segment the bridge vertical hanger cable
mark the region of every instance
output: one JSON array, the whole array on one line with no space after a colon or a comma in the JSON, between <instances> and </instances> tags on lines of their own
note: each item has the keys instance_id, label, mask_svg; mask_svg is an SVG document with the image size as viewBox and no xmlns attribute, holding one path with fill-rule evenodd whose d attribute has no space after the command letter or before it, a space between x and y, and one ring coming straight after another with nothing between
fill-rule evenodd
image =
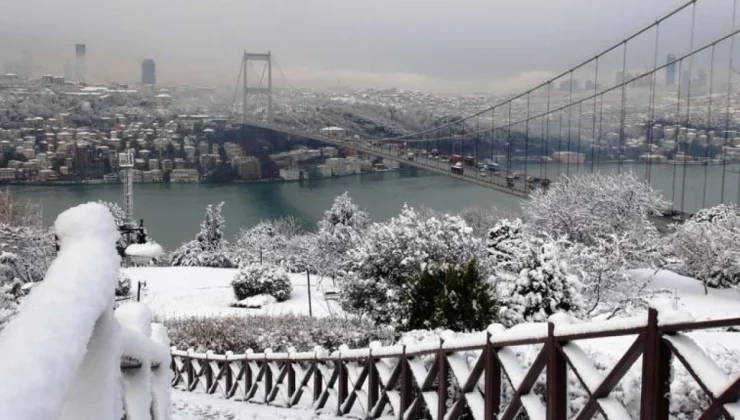
<instances>
[{"instance_id":1,"label":"bridge vertical hanger cable","mask_svg":"<svg viewBox=\"0 0 740 420\"><path fill-rule=\"evenodd\" d=\"M720 203L724 203L724 198L726 178L726 173L727 159L726 152L728 144L728 139L730 119L730 109L732 86L732 79L734 70L733 63L735 36L733 35L730 39L730 47L728 73L726 102L725 121L724 139L722 171ZM733 0L732 27L734 33L736 29L736 22L737 0ZM740 171L738 171L738 204L740 204Z\"/></svg>"},{"instance_id":2,"label":"bridge vertical hanger cable","mask_svg":"<svg viewBox=\"0 0 740 420\"><path fill-rule=\"evenodd\" d=\"M684 156L682 176L681 198L680 211L685 212L685 192L686 184L687 168L689 153L689 133L691 100L691 88L692 84L694 55L692 54L689 58L689 72L687 84L687 97L686 110L685 131L686 131ZM695 29L696 17L696 3L694 3L692 7L692 17L689 52L693 52L694 48Z\"/></svg>"},{"instance_id":3,"label":"bridge vertical hanger cable","mask_svg":"<svg viewBox=\"0 0 740 420\"><path fill-rule=\"evenodd\" d=\"M557 164L557 174L558 178L562 173L561 162L563 147L562 149L563 133L563 108L559 112L559 127L558 148L559 156Z\"/></svg>"},{"instance_id":4,"label":"bridge vertical hanger cable","mask_svg":"<svg viewBox=\"0 0 740 420\"><path fill-rule=\"evenodd\" d=\"M581 134L582 122L583 102L579 102L579 113L578 126L577 149L578 154L576 160L576 173L579 173L581 169L580 167L581 163L580 161L581 151L582 150L581 145L581 140L582 136Z\"/></svg>"},{"instance_id":5,"label":"bridge vertical hanger cable","mask_svg":"<svg viewBox=\"0 0 740 420\"><path fill-rule=\"evenodd\" d=\"M623 41L623 54L622 73L621 71L622 78L619 82L621 83L621 101L619 137L618 156L618 173L621 173L622 169L624 146L626 111L626 83L627 78L626 74L627 58L627 51L628 41Z\"/></svg>"},{"instance_id":6,"label":"bridge vertical hanger cable","mask_svg":"<svg viewBox=\"0 0 740 420\"><path fill-rule=\"evenodd\" d=\"M237 80L235 86L232 102L231 107L233 112L234 108L235 110L239 85L242 78L242 72L244 64L244 59L242 59L239 70Z\"/></svg>"},{"instance_id":7,"label":"bridge vertical hanger cable","mask_svg":"<svg viewBox=\"0 0 740 420\"><path fill-rule=\"evenodd\" d=\"M495 130L495 108L492 108L491 111L491 148L491 163L499 163L494 159L497 142ZM493 175L493 171L490 171L490 176L492 181Z\"/></svg>"},{"instance_id":8,"label":"bridge vertical hanger cable","mask_svg":"<svg viewBox=\"0 0 740 420\"><path fill-rule=\"evenodd\" d=\"M602 147L603 125L603 118L604 94L601 94L599 101L600 104L599 117L598 144L597 166L600 166L602 155Z\"/></svg>"},{"instance_id":9,"label":"bridge vertical hanger cable","mask_svg":"<svg viewBox=\"0 0 740 420\"><path fill-rule=\"evenodd\" d=\"M507 125L508 125L507 130L507 175L511 173L512 149L511 126L512 104L509 100L508 118Z\"/></svg>"},{"instance_id":10,"label":"bridge vertical hanger cable","mask_svg":"<svg viewBox=\"0 0 740 420\"><path fill-rule=\"evenodd\" d=\"M707 127L705 148L704 165L704 180L702 194L702 204L701 208L706 208L706 197L708 177L709 159L710 133L708 130L713 127L712 116L712 101L714 77L715 45L713 45L711 49L711 56L709 80L708 114L707 119Z\"/></svg>"},{"instance_id":11,"label":"bridge vertical hanger cable","mask_svg":"<svg viewBox=\"0 0 740 420\"><path fill-rule=\"evenodd\" d=\"M681 77L683 65L683 57L679 62L679 77L677 93L677 101L676 120L674 124L674 143L675 141L672 183L672 188L671 209L675 210L676 194L676 184L677 166L675 159L677 157L679 149L679 132L680 124L679 120L680 116L681 88L682 82Z\"/></svg>"},{"instance_id":12,"label":"bridge vertical hanger cable","mask_svg":"<svg viewBox=\"0 0 740 420\"><path fill-rule=\"evenodd\" d=\"M654 48L654 61L653 72L651 76L651 85L649 111L648 125L647 138L648 142L646 164L646 175L647 183L651 184L653 154L652 153L653 135L655 124L655 102L657 86L657 81L656 73L658 66L659 43L660 23L656 23L656 30Z\"/></svg>"},{"instance_id":13,"label":"bridge vertical hanger cable","mask_svg":"<svg viewBox=\"0 0 740 420\"><path fill-rule=\"evenodd\" d=\"M528 92L526 96L527 110L527 114L525 125L525 145L524 168L524 187L526 192L530 191L529 190L528 183L528 154L529 138L530 116L530 92Z\"/></svg>"},{"instance_id":14,"label":"bridge vertical hanger cable","mask_svg":"<svg viewBox=\"0 0 740 420\"><path fill-rule=\"evenodd\" d=\"M591 146L590 169L591 173L595 172L594 171L595 153L596 141L596 135L597 105L597 99L596 95L598 91L598 81L599 61L600 57L596 55L595 62L594 92L593 114L592 123L592 142Z\"/></svg>"},{"instance_id":15,"label":"bridge vertical hanger cable","mask_svg":"<svg viewBox=\"0 0 740 420\"><path fill-rule=\"evenodd\" d=\"M568 104L568 123L567 146L567 152L566 175L570 175L570 161L572 151L571 150L572 123L572 111L573 103L572 105L573 85L573 70L570 73L569 89Z\"/></svg>"},{"instance_id":16,"label":"bridge vertical hanger cable","mask_svg":"<svg viewBox=\"0 0 740 420\"><path fill-rule=\"evenodd\" d=\"M547 85L547 93L546 110L543 140L543 147L546 155L550 149L549 129L550 125L550 110L551 92L551 88L552 84L550 80ZM548 161L544 161L544 174L541 178L547 178Z\"/></svg>"}]
</instances>

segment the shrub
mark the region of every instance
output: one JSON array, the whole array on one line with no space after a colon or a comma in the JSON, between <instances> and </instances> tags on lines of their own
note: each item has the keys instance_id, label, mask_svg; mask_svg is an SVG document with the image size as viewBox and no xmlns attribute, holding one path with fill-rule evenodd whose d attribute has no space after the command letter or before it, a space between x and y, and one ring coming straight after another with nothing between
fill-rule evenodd
<instances>
[{"instance_id":1,"label":"shrub","mask_svg":"<svg viewBox=\"0 0 740 420\"><path fill-rule=\"evenodd\" d=\"M182 244L181 247L170 255L170 262L172 266L192 266L222 268L230 268L234 267L226 240L223 237L223 229L225 225L225 220L222 214L222 210L224 203L222 202L216 206L208 205L205 216L200 229L194 240Z\"/></svg>"},{"instance_id":2,"label":"shrub","mask_svg":"<svg viewBox=\"0 0 740 420\"><path fill-rule=\"evenodd\" d=\"M334 351L343 343L352 348L366 347L373 341L380 341L386 344L392 343L392 336L388 329L355 319L335 318L313 318L305 316L286 315L280 316L261 316L233 317L194 317L165 319L164 323L167 328L172 345L182 349L192 348L200 352L211 350L221 355L228 351L243 353L250 348L256 352L261 352L268 348L278 351L286 351L290 348L294 348L298 351L309 351L318 346Z\"/></svg>"},{"instance_id":3,"label":"shrub","mask_svg":"<svg viewBox=\"0 0 740 420\"><path fill-rule=\"evenodd\" d=\"M131 287L131 279L124 271L119 271L117 285L115 291L115 296L122 297L129 296Z\"/></svg>"},{"instance_id":4,"label":"shrub","mask_svg":"<svg viewBox=\"0 0 740 420\"><path fill-rule=\"evenodd\" d=\"M718 206L714 208L700 211L691 219L676 228L675 232L668 238L667 253L677 259L676 263L668 267L682 274L699 279L708 287L732 287L740 284L740 217L737 206Z\"/></svg>"},{"instance_id":5,"label":"shrub","mask_svg":"<svg viewBox=\"0 0 740 420\"><path fill-rule=\"evenodd\" d=\"M235 296L239 301L256 295L267 294L272 296L279 302L285 301L289 299L292 291L292 287L289 276L281 267L268 264L248 264L239 269L232 283Z\"/></svg>"},{"instance_id":6,"label":"shrub","mask_svg":"<svg viewBox=\"0 0 740 420\"><path fill-rule=\"evenodd\" d=\"M418 278L413 281L407 289L409 294L408 298L403 300L405 314L402 329L407 330L426 328L446 328L456 331L472 331L485 329L496 317L498 308L493 289L479 273L475 258L464 267L451 266L446 270L433 273L426 271Z\"/></svg>"}]
</instances>

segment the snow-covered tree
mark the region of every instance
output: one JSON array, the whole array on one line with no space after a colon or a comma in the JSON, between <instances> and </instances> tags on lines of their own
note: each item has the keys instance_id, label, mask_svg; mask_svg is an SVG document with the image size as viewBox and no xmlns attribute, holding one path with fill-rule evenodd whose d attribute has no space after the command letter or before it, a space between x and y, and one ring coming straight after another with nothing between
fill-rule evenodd
<instances>
[{"instance_id":1,"label":"snow-covered tree","mask_svg":"<svg viewBox=\"0 0 740 420\"><path fill-rule=\"evenodd\" d=\"M368 214L353 203L347 192L335 198L331 208L324 213L324 217L318 223L316 242L318 249L317 255L321 260L322 272L334 277L339 269L343 266L347 259L348 251L356 245L364 231L368 228L370 221Z\"/></svg>"},{"instance_id":2,"label":"snow-covered tree","mask_svg":"<svg viewBox=\"0 0 740 420\"><path fill-rule=\"evenodd\" d=\"M409 282L424 272L435 273L450 266L465 266L470 260L479 256L481 252L481 242L472 235L472 229L458 216L445 215L439 218L435 217L423 218L412 207L404 206L400 214L385 223L376 223L369 228L358 246L349 251L349 261L339 282L343 290L342 303L346 310L358 314L368 316L377 322L399 325L402 321L400 307L403 296L402 289L408 286Z\"/></svg>"},{"instance_id":3,"label":"snow-covered tree","mask_svg":"<svg viewBox=\"0 0 740 420\"><path fill-rule=\"evenodd\" d=\"M527 225L531 232L536 235L544 234L554 238L566 238L570 241L591 245L599 238L630 232L647 236L654 236L658 233L648 217L652 214L658 214L670 205L658 192L631 173L615 174L605 174L598 172L591 174L580 174L570 177L563 177L547 190L537 190L531 195L531 199L524 203L523 208Z\"/></svg>"},{"instance_id":4,"label":"snow-covered tree","mask_svg":"<svg viewBox=\"0 0 740 420\"><path fill-rule=\"evenodd\" d=\"M571 272L577 274L582 284L582 292L585 312L593 316L600 313L606 313L612 316L619 312L629 312L632 308L644 306L647 281L640 281L634 276L629 274L629 270L640 268L657 268L655 263L659 258L658 249L653 241L641 242L642 237L625 233L597 238L592 245L573 243L563 240L559 241L562 259L567 262Z\"/></svg>"},{"instance_id":5,"label":"snow-covered tree","mask_svg":"<svg viewBox=\"0 0 740 420\"><path fill-rule=\"evenodd\" d=\"M550 315L559 312L579 313L582 309L582 304L580 292L580 284L576 276L571 273L566 263L562 260L558 244L554 241L539 239L535 239L529 243L527 253L522 256L520 265L513 282L509 281L498 282L499 293L501 297L500 320L504 325L511 326L525 322L545 322Z\"/></svg>"},{"instance_id":6,"label":"snow-covered tree","mask_svg":"<svg viewBox=\"0 0 740 420\"><path fill-rule=\"evenodd\" d=\"M191 266L230 268L234 265L230 258L227 241L224 239L223 230L226 221L222 215L222 208L224 204L223 202L216 206L208 205L206 211L205 216L200 229L194 240L183 244L179 249L172 253L170 259L172 266Z\"/></svg>"},{"instance_id":7,"label":"snow-covered tree","mask_svg":"<svg viewBox=\"0 0 740 420\"><path fill-rule=\"evenodd\" d=\"M700 280L708 287L732 287L740 284L740 215L737 206L719 206L714 208L699 212L691 219L676 227L676 231L667 239L668 254L678 259L670 268Z\"/></svg>"},{"instance_id":8,"label":"snow-covered tree","mask_svg":"<svg viewBox=\"0 0 740 420\"><path fill-rule=\"evenodd\" d=\"M280 264L285 260L288 253L287 249L289 240L295 236L300 234L301 230L300 224L298 220L292 217L288 217L271 221L263 221L249 229L242 229L239 234L236 244L233 251L233 258L236 265L242 265L257 262L262 262L276 264Z\"/></svg>"}]
</instances>

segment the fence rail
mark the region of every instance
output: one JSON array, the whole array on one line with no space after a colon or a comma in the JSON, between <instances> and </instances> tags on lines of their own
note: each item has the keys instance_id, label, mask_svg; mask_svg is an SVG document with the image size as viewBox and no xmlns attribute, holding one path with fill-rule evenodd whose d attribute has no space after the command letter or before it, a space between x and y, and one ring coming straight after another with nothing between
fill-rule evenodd
<instances>
[{"instance_id":1,"label":"fence rail","mask_svg":"<svg viewBox=\"0 0 740 420\"><path fill-rule=\"evenodd\" d=\"M579 412L570 418L589 419L598 414L607 419L630 419L628 411L611 393L637 360L642 357L640 419L669 419L671 362L675 358L685 367L710 402L699 419L740 419L740 378L729 378L694 341L682 332L740 326L740 318L695 322L650 308L646 317L575 324L553 321L484 333L479 337L451 342L439 341L417 345L341 350L328 354L319 352L281 353L212 354L172 349L173 386L188 391L199 390L245 401L290 407L308 402L315 410L331 410L338 414L371 419L391 414L398 419L430 418L435 420L460 418L465 413L476 420L515 419L523 409L531 419L559 420L568 418L568 370L572 372L587 394L587 400ZM620 336L634 336L632 343L610 371L601 373L576 341ZM534 345L537 355L529 368L522 366L513 347ZM537 381L545 371L544 390L536 389Z\"/></svg>"}]
</instances>

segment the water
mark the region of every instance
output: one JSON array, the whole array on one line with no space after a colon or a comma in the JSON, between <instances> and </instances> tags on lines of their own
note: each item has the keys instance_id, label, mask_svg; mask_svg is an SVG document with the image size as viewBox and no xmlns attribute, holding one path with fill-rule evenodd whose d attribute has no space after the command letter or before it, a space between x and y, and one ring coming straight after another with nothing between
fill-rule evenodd
<instances>
[{"instance_id":1,"label":"water","mask_svg":"<svg viewBox=\"0 0 740 420\"><path fill-rule=\"evenodd\" d=\"M291 215L301 220L305 228L312 229L336 196L348 191L357 204L368 211L374 220L384 220L398 214L404 203L417 207L425 207L441 211L456 212L468 207L490 208L494 206L511 211L519 211L519 199L504 193L494 191L448 177L417 170L373 173L301 183L239 184L208 185L204 184L137 184L134 188L134 203L136 217L144 219L145 225L153 238L169 250L193 238L199 229L207 205L224 201L227 238L233 239L241 227L250 227L262 220ZM43 207L44 223L51 224L60 212L70 207L84 202L101 200L122 203L122 189L120 185L90 185L86 186L32 186L12 187L13 193L20 198L40 201Z\"/></svg>"},{"instance_id":2,"label":"water","mask_svg":"<svg viewBox=\"0 0 740 420\"><path fill-rule=\"evenodd\" d=\"M193 238L199 228L206 205L225 201L224 214L227 223L226 232L228 238L233 239L241 227L250 227L262 220L291 215L298 218L307 229L312 229L336 196L348 191L358 205L366 209L374 220L385 220L398 214L404 203L417 207L424 207L447 212L456 212L469 207L489 208L495 206L503 210L520 212L520 199L442 175L431 174L419 169L399 172L374 173L300 183L197 185L173 184L149 184L135 185L135 213L138 218L143 218L152 237L169 249ZM651 183L668 199L674 201L675 207L690 212L722 202L738 202L738 165L686 166L685 196L681 205L684 166L654 165L651 169ZM121 185L98 185L94 186L19 186L11 188L18 197L42 202L45 223L51 224L58 214L66 208L89 201L103 200L121 203L122 197ZM559 172L563 174L590 170L590 166L529 164L527 170L530 176L546 176L554 180ZM633 171L644 179L646 168L644 164L623 165L623 171ZM600 168L605 171L617 171L617 165L605 165ZM724 195L721 190L723 173L725 180ZM524 167L520 165L515 169L523 172ZM707 174L706 190L704 179L705 170Z\"/></svg>"}]
</instances>

